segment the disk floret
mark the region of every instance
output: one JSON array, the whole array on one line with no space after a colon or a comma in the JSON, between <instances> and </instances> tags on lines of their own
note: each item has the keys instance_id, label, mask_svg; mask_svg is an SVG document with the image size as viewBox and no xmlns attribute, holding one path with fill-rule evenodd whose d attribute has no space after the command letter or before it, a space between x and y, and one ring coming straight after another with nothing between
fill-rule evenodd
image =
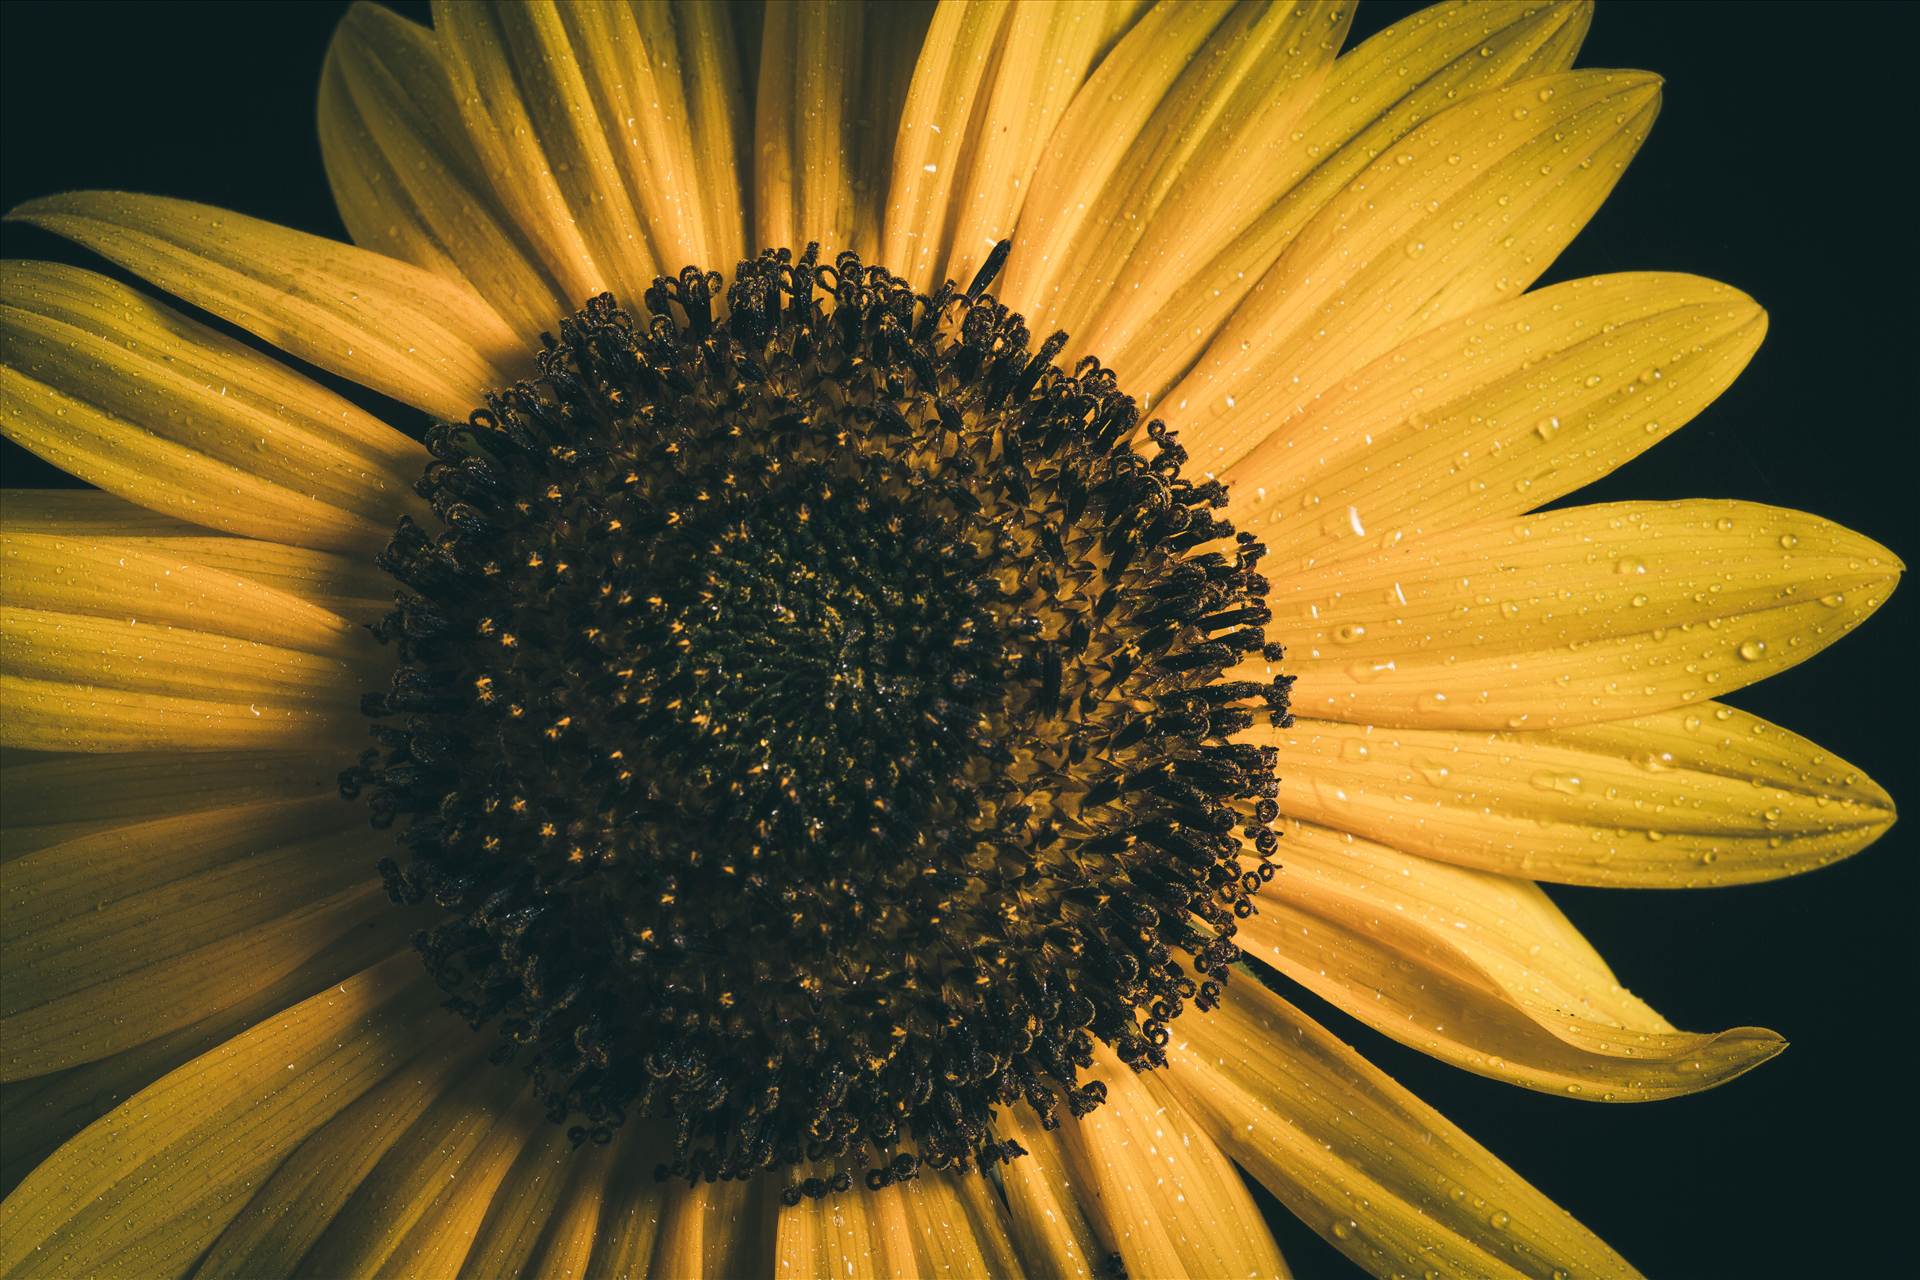
<instances>
[{"instance_id":1,"label":"disk floret","mask_svg":"<svg viewBox=\"0 0 1920 1280\"><path fill-rule=\"evenodd\" d=\"M1098 1039L1137 1069L1162 1064L1170 1019L1216 1001L1275 840L1274 752L1232 740L1260 715L1285 720L1286 679L1234 677L1268 657L1259 546L1220 517L1225 488L1181 477L1182 449L1091 359L1060 369L1061 334L1031 350L1024 322L975 285L925 295L849 254L822 266L811 250L742 262L731 284L691 269L648 290L644 320L600 296L545 341L536 377L491 396L466 424L436 426L420 490L444 528L402 522L381 562L403 585L381 630L399 659L389 688L365 699L380 747L342 778L404 849L382 865L392 897L427 913L416 943L457 1011L502 1035L494 1057L528 1068L555 1119L600 1142L627 1119L653 1117L673 1134L668 1172L711 1179L797 1165L794 1196L1017 1155L994 1129L997 1108L1030 1105L1047 1125L1099 1103L1104 1087L1084 1076Z\"/></svg>"}]
</instances>

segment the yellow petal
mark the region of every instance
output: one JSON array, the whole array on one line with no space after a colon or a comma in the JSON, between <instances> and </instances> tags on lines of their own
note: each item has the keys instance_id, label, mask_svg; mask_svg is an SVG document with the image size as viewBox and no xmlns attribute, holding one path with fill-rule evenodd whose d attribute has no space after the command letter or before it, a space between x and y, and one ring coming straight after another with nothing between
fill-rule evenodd
<instances>
[{"instance_id":1,"label":"yellow petal","mask_svg":"<svg viewBox=\"0 0 1920 1280\"><path fill-rule=\"evenodd\" d=\"M838 250L851 249L871 263L881 255L881 225L900 114L933 11L932 3L868 3L772 6L758 31L753 246L801 248L817 240L828 259Z\"/></svg>"},{"instance_id":2,"label":"yellow petal","mask_svg":"<svg viewBox=\"0 0 1920 1280\"><path fill-rule=\"evenodd\" d=\"M567 1182L559 1202L546 1225L535 1255L526 1263L522 1273L529 1277L584 1277L597 1241L612 1178L632 1135L623 1131L610 1145L591 1144L574 1153L563 1171Z\"/></svg>"},{"instance_id":3,"label":"yellow petal","mask_svg":"<svg viewBox=\"0 0 1920 1280\"><path fill-rule=\"evenodd\" d=\"M360 627L376 622L395 609L396 582L369 560L312 549L250 539L204 537L132 538L97 537L89 539L100 552L117 556L157 549L227 576L241 578L310 603Z\"/></svg>"},{"instance_id":4,"label":"yellow petal","mask_svg":"<svg viewBox=\"0 0 1920 1280\"><path fill-rule=\"evenodd\" d=\"M486 1204L529 1137L546 1122L539 1108L528 1105L527 1082L522 1073L482 1063L467 1071L453 1089L440 1094L355 1185L344 1188L350 1194L334 1206L307 1249L300 1273L337 1280L378 1275L397 1265L405 1275L454 1275L472 1239ZM425 1251L437 1235L457 1250L449 1263L433 1266ZM433 1010L427 1017L441 1020L453 1035L469 1034L447 1011ZM429 1039L417 1025L409 1029L415 1041ZM439 1229L458 1221L465 1231ZM418 956L399 958L419 968Z\"/></svg>"},{"instance_id":5,"label":"yellow petal","mask_svg":"<svg viewBox=\"0 0 1920 1280\"><path fill-rule=\"evenodd\" d=\"M352 716L361 694L378 682L375 665L359 666L297 650L130 617L121 620L34 609L0 608L0 666L9 674L37 681L88 686L104 693L123 691L226 701L267 702L290 708L330 711L344 718Z\"/></svg>"},{"instance_id":6,"label":"yellow petal","mask_svg":"<svg viewBox=\"0 0 1920 1280\"><path fill-rule=\"evenodd\" d=\"M119 825L201 811L229 809L262 801L285 801L337 794L340 757L324 753L246 752L75 756L0 766L0 841L4 841L4 858L11 859L34 849Z\"/></svg>"},{"instance_id":7,"label":"yellow petal","mask_svg":"<svg viewBox=\"0 0 1920 1280\"><path fill-rule=\"evenodd\" d=\"M968 123L988 106L998 55L1017 6L967 3L949 0L936 9L922 44L901 110L892 156L879 261L918 289L930 289L947 252L944 221L960 171L958 155L965 147Z\"/></svg>"},{"instance_id":8,"label":"yellow petal","mask_svg":"<svg viewBox=\"0 0 1920 1280\"><path fill-rule=\"evenodd\" d=\"M774 1276L783 1278L834 1277L849 1280L876 1280L884 1275L873 1226L868 1190L858 1183L858 1173L853 1191L816 1198L803 1197L798 1204L779 1206L776 1229Z\"/></svg>"},{"instance_id":9,"label":"yellow petal","mask_svg":"<svg viewBox=\"0 0 1920 1280\"><path fill-rule=\"evenodd\" d=\"M1302 3L1269 6L1159 5L1142 17L1104 60L1068 109L1035 171L1002 295L1043 329L1064 328L1084 340L1111 300L1122 325L1135 290L1161 296L1192 264L1188 256L1265 207L1279 194L1284 170L1275 157L1291 145L1287 135L1328 73L1352 14L1352 6Z\"/></svg>"},{"instance_id":10,"label":"yellow petal","mask_svg":"<svg viewBox=\"0 0 1920 1280\"><path fill-rule=\"evenodd\" d=\"M1098 220L1089 194L1102 192L1110 178L1130 175L1130 157L1146 155L1137 145L1161 116L1169 117L1177 107L1177 85L1189 75L1195 94L1203 90L1204 68L1194 71L1203 49L1230 17L1232 5L1217 0L1194 4L1158 4L1151 6L1103 59L1047 144L1022 210L1017 246L995 291L1013 308L1032 318L1042 333L1057 326L1071 256L1078 245L1100 242L1099 234L1086 234L1089 227L1100 228L1113 216ZM1246 15L1225 34L1245 28ZM1102 205L1119 205L1114 196Z\"/></svg>"},{"instance_id":11,"label":"yellow petal","mask_svg":"<svg viewBox=\"0 0 1920 1280\"><path fill-rule=\"evenodd\" d=\"M135 546L103 546L95 542L56 535L8 532L0 535L0 561L6 571L0 599L19 609L114 620L136 618L148 625L185 627L347 662L367 660L378 649L363 632L335 614L299 598L224 571L185 561L175 554L179 539L156 540L151 550Z\"/></svg>"},{"instance_id":12,"label":"yellow petal","mask_svg":"<svg viewBox=\"0 0 1920 1280\"><path fill-rule=\"evenodd\" d=\"M1301 565L1341 554L1356 545L1356 525L1376 541L1534 509L1598 479L1678 429L1719 396L1745 366L1765 334L1765 314L1743 293L1697 277L1641 273L1576 280L1534 292L1442 327L1397 348L1332 388L1227 470L1236 522L1257 532L1269 549L1266 573L1282 578Z\"/></svg>"},{"instance_id":13,"label":"yellow petal","mask_svg":"<svg viewBox=\"0 0 1920 1280\"><path fill-rule=\"evenodd\" d=\"M1221 1008L1175 1020L1168 1082L1208 1134L1292 1212L1349 1258L1375 1276L1422 1274L1546 1280L1555 1273L1600 1279L1636 1275L1623 1259L1449 1122L1295 1009L1252 980L1229 983Z\"/></svg>"},{"instance_id":14,"label":"yellow petal","mask_svg":"<svg viewBox=\"0 0 1920 1280\"><path fill-rule=\"evenodd\" d=\"M461 1274L480 1280L521 1276L532 1262L548 1226L577 1167L590 1159L588 1150L576 1150L565 1125L543 1120L530 1136L486 1207L484 1219L461 1268Z\"/></svg>"},{"instance_id":15,"label":"yellow petal","mask_svg":"<svg viewBox=\"0 0 1920 1280\"><path fill-rule=\"evenodd\" d=\"M1252 1249L1240 1246L1242 1259L1255 1260L1254 1267L1272 1267L1271 1274L1285 1280L1292 1275L1270 1233L1266 1212L1252 1201L1240 1171L1212 1140L1184 1103L1168 1071L1159 1070L1143 1074L1141 1078L1160 1110L1155 1114L1166 1126L1179 1129L1182 1142L1190 1146L1210 1145L1220 1157L1199 1184L1206 1188L1205 1193L1231 1201L1244 1199L1254 1216L1248 1219L1245 1208L1235 1212L1241 1217L1240 1230L1257 1237ZM1244 1274L1267 1274L1251 1268ZM1258 1232L1252 1231L1255 1221L1260 1226Z\"/></svg>"},{"instance_id":16,"label":"yellow petal","mask_svg":"<svg viewBox=\"0 0 1920 1280\"><path fill-rule=\"evenodd\" d=\"M1292 816L1352 832L1441 861L1539 880L1613 887L1685 888L1756 882L1812 870L1863 849L1891 826L1896 815L1889 795L1856 767L1783 728L1719 703L1703 703L1629 720L1525 734L1396 729L1301 719L1291 730L1259 730L1281 749L1284 810Z\"/></svg>"},{"instance_id":17,"label":"yellow petal","mask_svg":"<svg viewBox=\"0 0 1920 1280\"><path fill-rule=\"evenodd\" d=\"M439 1043L370 1091L313 1135L276 1169L219 1238L194 1274L196 1280L251 1280L255 1277L295 1275L301 1260L349 1198L434 1103L452 1091L464 1072L485 1069L471 1039Z\"/></svg>"},{"instance_id":18,"label":"yellow petal","mask_svg":"<svg viewBox=\"0 0 1920 1280\"><path fill-rule=\"evenodd\" d=\"M418 1026L438 998L415 956L401 955L283 1012L166 1076L87 1128L28 1176L0 1206L0 1273L18 1277L120 1274L171 1275L185 1271L240 1210L266 1175L303 1140L401 1066L422 1044Z\"/></svg>"},{"instance_id":19,"label":"yellow petal","mask_svg":"<svg viewBox=\"0 0 1920 1280\"><path fill-rule=\"evenodd\" d=\"M1368 554L1352 555L1279 580L1271 596L1274 634L1288 643L1287 671L1299 675L1292 703L1301 715L1383 725L1508 729L1548 728L1645 715L1737 689L1807 659L1858 625L1887 598L1903 565L1872 540L1805 513L1739 502L1697 501L1598 505L1466 526Z\"/></svg>"},{"instance_id":20,"label":"yellow petal","mask_svg":"<svg viewBox=\"0 0 1920 1280\"><path fill-rule=\"evenodd\" d=\"M17 262L0 269L0 332L6 351L0 370L0 427L7 437L66 470L135 503L193 523L277 541L366 552L383 545L399 515L422 508L408 488L427 458L420 446L325 389L250 349L99 275L53 264Z\"/></svg>"},{"instance_id":21,"label":"yellow petal","mask_svg":"<svg viewBox=\"0 0 1920 1280\"><path fill-rule=\"evenodd\" d=\"M1233 462L1343 378L1411 337L1526 289L1596 211L1645 137L1659 103L1659 80L1642 72L1580 71L1538 77L1490 91L1442 112L1394 144L1313 217L1233 315L1192 370L1157 406L1204 467L1217 470Z\"/></svg>"},{"instance_id":22,"label":"yellow petal","mask_svg":"<svg viewBox=\"0 0 1920 1280\"><path fill-rule=\"evenodd\" d=\"M178 559L164 542L154 550L112 549L50 535L9 533L0 538L7 573L0 631L8 716L0 741L26 748L104 750L173 744L208 748L263 745L312 746L297 736L314 732L324 741L352 739L365 731L355 724L359 694L378 685L392 660L347 620L291 595Z\"/></svg>"},{"instance_id":23,"label":"yellow petal","mask_svg":"<svg viewBox=\"0 0 1920 1280\"><path fill-rule=\"evenodd\" d=\"M343 220L356 244L472 286L515 331L531 337L550 328L574 309L496 198L491 181L467 137L436 34L378 5L356 2L340 22L327 52L319 94L319 134L327 175Z\"/></svg>"},{"instance_id":24,"label":"yellow petal","mask_svg":"<svg viewBox=\"0 0 1920 1280\"><path fill-rule=\"evenodd\" d=\"M650 1274L663 1277L738 1276L765 1274L764 1257L773 1244L770 1205L778 1197L770 1194L766 1177L754 1179L692 1184L667 1183Z\"/></svg>"},{"instance_id":25,"label":"yellow petal","mask_svg":"<svg viewBox=\"0 0 1920 1280\"><path fill-rule=\"evenodd\" d=\"M998 24L991 55L973 57L942 91L957 103L950 112L938 107L930 114L907 117L900 162L893 170L895 194L888 207L888 251L914 263L908 276L924 287L945 278L967 284L997 242L1012 235L1043 148L1102 52L1141 6L1133 0L1067 0L1061 3L984 6ZM968 6L950 5L937 19L927 49L939 53L955 10ZM977 108L970 112L958 108L968 95ZM925 106L925 97L909 99L910 108Z\"/></svg>"},{"instance_id":26,"label":"yellow petal","mask_svg":"<svg viewBox=\"0 0 1920 1280\"><path fill-rule=\"evenodd\" d=\"M1476 94L1517 79L1565 70L1572 64L1593 12L1586 0L1541 5L1451 0L1422 9L1342 55L1292 132L1290 148L1274 158L1275 189L1286 193L1235 234L1201 248L1218 250L1179 287L1147 301L1153 308L1131 311L1125 323L1110 323L1087 344L1122 374L1129 392L1156 404L1316 211L1386 148L1438 112Z\"/></svg>"},{"instance_id":27,"label":"yellow petal","mask_svg":"<svg viewBox=\"0 0 1920 1280\"><path fill-rule=\"evenodd\" d=\"M1032 1277L1089 1277L1100 1275L1112 1247L1100 1240L1082 1204L1087 1191L1075 1180L1057 1131L1042 1130L1034 1113L1024 1106L1005 1107L994 1117L998 1136L1018 1142L1027 1154L999 1167L1008 1210L1009 1232L1026 1274Z\"/></svg>"},{"instance_id":28,"label":"yellow petal","mask_svg":"<svg viewBox=\"0 0 1920 1280\"><path fill-rule=\"evenodd\" d=\"M365 747L365 724L316 707L265 702L225 701L138 692L0 673L0 746L25 750L99 752L254 749L282 750L328 746L348 754Z\"/></svg>"},{"instance_id":29,"label":"yellow petal","mask_svg":"<svg viewBox=\"0 0 1920 1280\"><path fill-rule=\"evenodd\" d=\"M857 37L867 5L771 5L762 24L758 84L755 99L754 241L758 246L800 248L817 239L829 253L853 247L858 220L852 110L859 97L861 42Z\"/></svg>"},{"instance_id":30,"label":"yellow petal","mask_svg":"<svg viewBox=\"0 0 1920 1280\"><path fill-rule=\"evenodd\" d=\"M218 208L165 197L98 191L60 194L30 201L6 215L74 240L160 288L240 327L296 357L423 410L458 421L479 404L485 391L504 386L526 358L527 346L472 289L397 260Z\"/></svg>"},{"instance_id":31,"label":"yellow petal","mask_svg":"<svg viewBox=\"0 0 1920 1280\"><path fill-rule=\"evenodd\" d=\"M1289 162L1299 153L1299 122L1323 91L1356 8L1348 4L1303 3L1271 8L1229 46L1230 69L1183 105L1188 119L1174 126L1179 167L1152 210L1126 210L1112 226L1130 253L1124 269L1069 286L1073 302L1064 323L1082 332L1082 349L1105 356L1150 319L1162 299L1191 288L1191 276L1220 245L1274 204L1292 182ZM1169 170L1162 168L1143 176L1156 197ZM1082 266L1105 266L1108 249L1080 259ZM1103 278L1111 281L1105 297L1085 308Z\"/></svg>"},{"instance_id":32,"label":"yellow petal","mask_svg":"<svg viewBox=\"0 0 1920 1280\"><path fill-rule=\"evenodd\" d=\"M449 1178L443 1192L377 1271L368 1273L383 1280L414 1280L418 1277L493 1276L469 1269L468 1260L484 1222L524 1144L552 1124L536 1110L526 1109L496 1124L487 1139L456 1177Z\"/></svg>"},{"instance_id":33,"label":"yellow petal","mask_svg":"<svg viewBox=\"0 0 1920 1280\"><path fill-rule=\"evenodd\" d=\"M539 254L567 300L577 307L598 293L611 291L630 304L644 294L658 270L566 30L553 4L437 3L433 8L434 29L471 144L500 201L519 229L521 241Z\"/></svg>"},{"instance_id":34,"label":"yellow petal","mask_svg":"<svg viewBox=\"0 0 1920 1280\"><path fill-rule=\"evenodd\" d=\"M214 536L210 530L162 516L98 490L8 490L0 494L0 536L22 534L50 536L92 546L103 557L117 562L129 552L179 557L222 574L245 579L304 600L360 626L377 620L392 609L397 584L368 558L255 539Z\"/></svg>"},{"instance_id":35,"label":"yellow petal","mask_svg":"<svg viewBox=\"0 0 1920 1280\"><path fill-rule=\"evenodd\" d=\"M728 272L743 255L745 226L739 162L749 123L728 7L702 3L620 5L561 5L558 10L616 167L621 174L660 270L671 273L687 265ZM586 104L568 103L574 111L589 114Z\"/></svg>"},{"instance_id":36,"label":"yellow petal","mask_svg":"<svg viewBox=\"0 0 1920 1280\"><path fill-rule=\"evenodd\" d=\"M1286 1274L1278 1248L1245 1187L1219 1147L1183 1113L1157 1100L1140 1077L1096 1042L1093 1074L1107 1086L1106 1102L1082 1117L1063 1120L1060 1135L1097 1231L1121 1255L1129 1275L1269 1276Z\"/></svg>"},{"instance_id":37,"label":"yellow petal","mask_svg":"<svg viewBox=\"0 0 1920 1280\"><path fill-rule=\"evenodd\" d=\"M654 1178L656 1156L631 1137L621 1144L623 1149L608 1182L604 1201L600 1206L593 1245L584 1274L586 1280L620 1280L648 1274L670 1184Z\"/></svg>"},{"instance_id":38,"label":"yellow petal","mask_svg":"<svg viewBox=\"0 0 1920 1280\"><path fill-rule=\"evenodd\" d=\"M1533 883L1438 863L1325 828L1288 822L1281 850L1282 871L1260 892L1257 914L1243 923L1234 941L1305 987L1395 1039L1476 1073L1545 1092L1598 1101L1644 1101L1695 1092L1723 1083L1777 1054L1786 1042L1770 1031L1745 1026L1714 1035L1682 1032L1626 991L1582 936Z\"/></svg>"},{"instance_id":39,"label":"yellow petal","mask_svg":"<svg viewBox=\"0 0 1920 1280\"><path fill-rule=\"evenodd\" d=\"M744 191L740 153L752 140L752 123L746 104L739 49L729 7L693 1L671 7L689 115L690 168L696 177L691 185L702 211L700 224L704 232L693 261L711 261L714 269L723 270L758 248L745 242L750 192ZM652 31L665 10L665 6L642 6L639 13L643 31Z\"/></svg>"},{"instance_id":40,"label":"yellow petal","mask_svg":"<svg viewBox=\"0 0 1920 1280\"><path fill-rule=\"evenodd\" d=\"M573 307L604 289L635 306L655 276L690 265L727 270L740 258L745 226L737 167L745 108L728 14L719 6L533 4L436 6L435 25L474 152L495 182L496 198Z\"/></svg>"},{"instance_id":41,"label":"yellow petal","mask_svg":"<svg viewBox=\"0 0 1920 1280\"><path fill-rule=\"evenodd\" d=\"M218 903L193 916L194 931L180 931L180 943L162 923L146 920L134 938L116 938L96 956L78 956L66 936L51 938L43 948L28 934L7 959L20 969L8 978L8 1005L0 1026L8 1044L0 1079L27 1079L115 1054L231 1006L253 988L291 974L351 931L376 922L391 910L377 881L330 892L310 886L320 876L310 873L251 912ZM334 879L367 880L364 865L349 864L346 876L333 867ZM295 869L289 855L268 869Z\"/></svg>"},{"instance_id":42,"label":"yellow petal","mask_svg":"<svg viewBox=\"0 0 1920 1280\"><path fill-rule=\"evenodd\" d=\"M9 862L4 892L9 982L0 1006L12 1011L65 991L74 991L225 934L221 914L273 916L311 900L297 885L282 885L289 876L336 877L335 890L373 877L369 862L351 857L353 842L372 843L363 814L332 796L320 794L296 799L280 799L133 822L21 856ZM160 927L141 929L154 916Z\"/></svg>"},{"instance_id":43,"label":"yellow petal","mask_svg":"<svg viewBox=\"0 0 1920 1280\"><path fill-rule=\"evenodd\" d=\"M976 1172L959 1174L928 1171L875 1192L857 1190L854 1194L868 1195L876 1240L883 1262L879 1272L884 1275L997 1277L1021 1274L1007 1233L1004 1209L983 1176Z\"/></svg>"},{"instance_id":44,"label":"yellow petal","mask_svg":"<svg viewBox=\"0 0 1920 1280\"><path fill-rule=\"evenodd\" d=\"M71 538L206 536L209 529L166 516L145 507L97 489L8 489L0 490L0 530L11 532L63 534Z\"/></svg>"},{"instance_id":45,"label":"yellow petal","mask_svg":"<svg viewBox=\"0 0 1920 1280\"><path fill-rule=\"evenodd\" d=\"M179 1068L259 1024L399 952L413 953L407 939L415 926L402 912L389 911L347 932L291 972L273 981L247 983L234 1003L192 1023L106 1057L50 1075L0 1085L0 1194L6 1194L55 1149L130 1097Z\"/></svg>"}]
</instances>

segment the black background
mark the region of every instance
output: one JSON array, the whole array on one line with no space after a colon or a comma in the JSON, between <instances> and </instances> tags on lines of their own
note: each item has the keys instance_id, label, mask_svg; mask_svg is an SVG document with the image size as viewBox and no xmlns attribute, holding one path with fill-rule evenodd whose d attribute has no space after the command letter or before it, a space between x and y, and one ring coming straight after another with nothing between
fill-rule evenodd
<instances>
[{"instance_id":1,"label":"black background","mask_svg":"<svg viewBox=\"0 0 1920 1280\"><path fill-rule=\"evenodd\" d=\"M1685 430L1578 499L1737 497L1819 512L1911 555L1920 544L1912 518L1915 207L1912 174L1914 9L1891 5L1627 4L1600 8L1581 65L1649 68L1667 77L1665 108L1649 142L1608 204L1545 281L1632 268L1695 271L1745 288L1771 312L1768 341L1736 387ZM1686 1029L1766 1024L1794 1042L1786 1054L1727 1087L1694 1098L1626 1107L1577 1102L1515 1090L1426 1060L1306 998L1328 1023L1560 1201L1652 1277L1830 1277L1905 1272L1913 1212L1915 830L1907 825L1851 861L1796 881L1689 893L1553 891L1634 990ZM61 189L105 187L180 195L344 239L322 172L313 122L318 67L341 4L7 4L0 48L0 208ZM1908 803L1916 801L1912 640L1920 592L1910 586L1837 650L1729 699L1848 756ZM1268 1202L1290 1260L1303 1278L1354 1274L1333 1252ZM0 231L4 254L98 264L49 236L12 224ZM8 443L1 458L7 485L65 484L58 474ZM1361 5L1356 41L1415 8L1384 2ZM413 416L378 405L405 426Z\"/></svg>"}]
</instances>

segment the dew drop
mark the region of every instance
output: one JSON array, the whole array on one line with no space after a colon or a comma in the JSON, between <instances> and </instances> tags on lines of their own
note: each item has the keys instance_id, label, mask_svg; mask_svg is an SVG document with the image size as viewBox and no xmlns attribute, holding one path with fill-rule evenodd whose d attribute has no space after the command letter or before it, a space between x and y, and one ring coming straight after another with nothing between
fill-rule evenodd
<instances>
[{"instance_id":1,"label":"dew drop","mask_svg":"<svg viewBox=\"0 0 1920 1280\"><path fill-rule=\"evenodd\" d=\"M1762 658L1767 652L1767 646L1764 641L1757 639L1748 639L1739 645L1737 651L1739 657L1745 661L1756 661Z\"/></svg>"}]
</instances>

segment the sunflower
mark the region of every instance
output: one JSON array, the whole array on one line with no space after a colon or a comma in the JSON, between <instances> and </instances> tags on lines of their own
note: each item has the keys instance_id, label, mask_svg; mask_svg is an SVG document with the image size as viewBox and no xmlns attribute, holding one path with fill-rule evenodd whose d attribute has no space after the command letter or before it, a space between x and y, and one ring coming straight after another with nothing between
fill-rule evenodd
<instances>
[{"instance_id":1,"label":"sunflower","mask_svg":"<svg viewBox=\"0 0 1920 1280\"><path fill-rule=\"evenodd\" d=\"M1629 1276L1631 1266L1506 1166L1283 998L1301 989L1439 1060L1522 1087L1599 1102L1661 1099L1722 1084L1782 1049L1772 1031L1682 1032L1626 991L1536 882L1629 888L1748 884L1833 863L1891 826L1892 801L1846 761L1716 698L1812 656L1878 608L1902 567L1883 547L1811 515L1735 501L1631 502L1541 510L1676 431L1732 383L1766 328L1751 298L1695 276L1633 272L1528 289L1604 200L1649 130L1661 85L1647 73L1570 69L1591 15L1586 4L1439 4L1343 53L1348 4L937 4L445 4L429 29L363 4L337 30L319 93L322 153L352 246L178 199L91 191L14 209L220 324L81 268L8 261L0 278L0 430L94 488L6 494L4 520L5 1139L0 1274L27 1276L1286 1274L1243 1172L1359 1266L1379 1275ZM418 440L332 388L343 380L434 419Z\"/></svg>"}]
</instances>

